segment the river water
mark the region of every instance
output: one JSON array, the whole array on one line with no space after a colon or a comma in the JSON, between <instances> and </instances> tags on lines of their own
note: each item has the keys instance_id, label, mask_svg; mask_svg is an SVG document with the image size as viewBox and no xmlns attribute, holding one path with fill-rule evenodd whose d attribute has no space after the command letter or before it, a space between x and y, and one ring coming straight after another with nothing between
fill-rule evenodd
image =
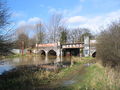
<instances>
[{"instance_id":1,"label":"river water","mask_svg":"<svg viewBox=\"0 0 120 90\"><path fill-rule=\"evenodd\" d=\"M30 65L37 65L46 64L53 63L57 63L61 62L62 64L65 63L72 63L70 62L71 60L70 56L69 58L67 57L68 58L62 57L47 57L36 55L32 56L34 55L29 56L31 55L23 57L12 58L8 58L1 60L0 61L0 75L5 72L8 71L9 71L14 68L17 68L19 66L27 65L25 66Z\"/></svg>"}]
</instances>

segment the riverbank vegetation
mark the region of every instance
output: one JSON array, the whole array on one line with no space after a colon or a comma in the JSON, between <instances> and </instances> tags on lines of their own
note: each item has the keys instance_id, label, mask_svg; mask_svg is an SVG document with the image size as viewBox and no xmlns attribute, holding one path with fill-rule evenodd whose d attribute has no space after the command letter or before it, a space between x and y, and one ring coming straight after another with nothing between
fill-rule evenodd
<instances>
[{"instance_id":1,"label":"riverbank vegetation","mask_svg":"<svg viewBox=\"0 0 120 90\"><path fill-rule=\"evenodd\" d=\"M83 81L84 85L82 88L84 88L83 90L86 88L86 90L120 90L120 85L119 87L120 83L120 72L118 72L114 69L113 69L110 67L104 67L97 63L97 64L91 66L87 68L87 72L85 76L87 78L84 78L84 83Z\"/></svg>"},{"instance_id":2,"label":"riverbank vegetation","mask_svg":"<svg viewBox=\"0 0 120 90\"><path fill-rule=\"evenodd\" d=\"M120 72L120 46L119 48L120 44L120 38L119 40L120 32L120 21L116 21L116 22L111 23L108 27L101 32L97 38L97 43L96 47L97 51L97 62L98 62L102 65L103 65L101 69L99 66L98 70L93 68L88 69L89 73L92 70L94 70L93 74L89 74L89 77L90 75L92 80L88 81L91 82L91 85L88 87L93 89L92 90L96 88L97 86L98 90L119 90L120 88L120 78L119 80ZM94 77L96 78L93 78Z\"/></svg>"},{"instance_id":3,"label":"riverbank vegetation","mask_svg":"<svg viewBox=\"0 0 120 90\"><path fill-rule=\"evenodd\" d=\"M60 70L51 71L47 70L43 70L37 66L21 66L16 69L13 69L12 71L4 73L4 74L0 76L0 90L50 90L48 89L55 90L119 90L120 88L119 83L120 85L120 77L119 69L117 71L114 69L110 67L104 67L99 63L98 62L96 63L95 59L91 58L92 57L82 58L78 58L72 57L74 62L75 63L71 66L64 68L58 69ZM116 67L118 68L120 67ZM77 61L78 60L80 61Z\"/></svg>"},{"instance_id":4,"label":"riverbank vegetation","mask_svg":"<svg viewBox=\"0 0 120 90\"><path fill-rule=\"evenodd\" d=\"M97 63L95 64L88 66L90 67L85 68L85 72L82 76L82 74L80 75L82 79L80 80L76 83L74 83L65 87L59 90L119 90L120 88L120 76L119 78L120 73L116 72L115 70L110 68L111 67L106 67L106 68L102 66L100 65L102 64ZM80 78L79 75L78 77ZM71 73L71 70L70 71Z\"/></svg>"},{"instance_id":5,"label":"riverbank vegetation","mask_svg":"<svg viewBox=\"0 0 120 90\"><path fill-rule=\"evenodd\" d=\"M21 57L27 56L27 54L21 55L23 54L14 54L12 53L6 56L2 55L0 56L0 60L8 58L12 58ZM34 55L33 53L32 55Z\"/></svg>"},{"instance_id":6,"label":"riverbank vegetation","mask_svg":"<svg viewBox=\"0 0 120 90\"><path fill-rule=\"evenodd\" d=\"M55 73L51 73L53 72L39 70L39 68L32 66L29 67L23 66L21 67L20 67L16 70L12 70L12 71L2 75L1 77L0 75L1 80L0 78L0 90L35 90L33 89L39 87L37 86L41 87L47 85L50 81L50 80Z\"/></svg>"},{"instance_id":7,"label":"riverbank vegetation","mask_svg":"<svg viewBox=\"0 0 120 90\"><path fill-rule=\"evenodd\" d=\"M118 22L114 22L110 24L108 28L103 30L97 38L97 43L96 47L97 51L97 59L101 61L104 66L109 65L112 67L115 67L120 65L120 37L119 39L120 35L120 21L116 21Z\"/></svg>"}]
</instances>

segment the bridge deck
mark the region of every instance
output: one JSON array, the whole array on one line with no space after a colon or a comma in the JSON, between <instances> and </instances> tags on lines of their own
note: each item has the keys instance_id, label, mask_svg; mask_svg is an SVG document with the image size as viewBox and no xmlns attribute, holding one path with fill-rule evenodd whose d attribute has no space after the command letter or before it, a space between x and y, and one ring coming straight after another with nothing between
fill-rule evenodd
<instances>
[{"instance_id":1,"label":"bridge deck","mask_svg":"<svg viewBox=\"0 0 120 90\"><path fill-rule=\"evenodd\" d=\"M67 44L62 44L62 48L64 49L65 48L83 48L85 46L83 44L85 43L69 43Z\"/></svg>"}]
</instances>

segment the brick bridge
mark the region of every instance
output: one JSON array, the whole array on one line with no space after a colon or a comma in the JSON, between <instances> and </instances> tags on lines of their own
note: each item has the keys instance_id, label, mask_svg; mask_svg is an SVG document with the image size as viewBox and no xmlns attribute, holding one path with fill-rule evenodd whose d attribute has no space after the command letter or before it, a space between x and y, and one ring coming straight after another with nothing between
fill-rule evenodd
<instances>
[{"instance_id":1,"label":"brick bridge","mask_svg":"<svg viewBox=\"0 0 120 90\"><path fill-rule=\"evenodd\" d=\"M36 44L37 52L38 53L40 53L42 55L47 55L45 56L52 55L60 56L61 48L60 50L60 45L57 44L59 43L50 43L46 44Z\"/></svg>"},{"instance_id":2,"label":"brick bridge","mask_svg":"<svg viewBox=\"0 0 120 90\"><path fill-rule=\"evenodd\" d=\"M70 55L77 56L82 56L80 57L85 56L92 56L92 54L96 52L96 49L94 44L97 42L94 40L89 40L89 37L84 37L84 42L82 43L69 43L65 44L55 43L41 44L36 44L36 49L37 47L36 53L40 53L42 55L49 56L47 55L62 56Z\"/></svg>"}]
</instances>

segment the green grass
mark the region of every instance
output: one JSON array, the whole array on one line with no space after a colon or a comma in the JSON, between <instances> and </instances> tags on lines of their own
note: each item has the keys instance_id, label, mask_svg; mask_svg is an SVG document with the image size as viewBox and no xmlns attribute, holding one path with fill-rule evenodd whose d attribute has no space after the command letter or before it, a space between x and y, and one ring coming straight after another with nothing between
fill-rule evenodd
<instances>
[{"instance_id":1,"label":"green grass","mask_svg":"<svg viewBox=\"0 0 120 90\"><path fill-rule=\"evenodd\" d=\"M72 57L72 61L76 63L77 64L82 64L91 63L95 63L96 62L95 58L91 57L80 57L82 58L78 57Z\"/></svg>"},{"instance_id":2,"label":"green grass","mask_svg":"<svg viewBox=\"0 0 120 90\"><path fill-rule=\"evenodd\" d=\"M99 64L95 64L97 65L94 65L88 68L88 72L89 70L88 75L88 80L85 80L89 83L89 87L93 88L92 89L96 88L96 90L102 90L100 89L105 90L120 90L120 72L116 71L112 68L108 67L103 67Z\"/></svg>"},{"instance_id":3,"label":"green grass","mask_svg":"<svg viewBox=\"0 0 120 90\"><path fill-rule=\"evenodd\" d=\"M84 73L83 79L82 83L80 80L78 83L72 85L72 87L73 89L71 90L120 90L120 73L116 72L110 68L106 67L108 68L103 67L99 64L93 64L95 65L91 65L91 66L86 68L86 73Z\"/></svg>"},{"instance_id":4,"label":"green grass","mask_svg":"<svg viewBox=\"0 0 120 90\"><path fill-rule=\"evenodd\" d=\"M103 77L103 68L98 66L96 63L95 65L93 65L89 67L86 69L87 71L85 75L84 76L84 80L81 84L80 82L80 86L78 83L77 88L79 88L81 90L104 90L101 86L101 89L99 85L103 86L101 84L104 82L100 81L99 82L99 78Z\"/></svg>"},{"instance_id":5,"label":"green grass","mask_svg":"<svg viewBox=\"0 0 120 90\"><path fill-rule=\"evenodd\" d=\"M23 55L19 54L13 54L15 55L6 56L6 58L14 58L19 57L26 56L26 54Z\"/></svg>"},{"instance_id":6,"label":"green grass","mask_svg":"<svg viewBox=\"0 0 120 90\"><path fill-rule=\"evenodd\" d=\"M30 56L28 55L32 56L30 55L35 56L38 54L22 54L24 55L20 54L10 54L12 55L4 56L0 56L0 58L1 60L7 58L12 58L21 57Z\"/></svg>"},{"instance_id":7,"label":"green grass","mask_svg":"<svg viewBox=\"0 0 120 90\"><path fill-rule=\"evenodd\" d=\"M62 90L68 90L66 89L71 90L120 90L120 70L116 71L115 69L108 67L104 67L98 63L96 63L88 67L83 68L85 69L85 72L84 73L76 74L76 75L78 78L78 82L68 86L64 86L64 87L61 86L57 89ZM61 78L65 78L67 75L69 78L70 74L74 74L77 70L78 72L78 68L81 69L81 67L79 67L85 63L88 63L92 61L89 59L84 58L86 59L82 60L81 60L76 64L69 68L67 68L64 70L63 71L61 76L63 77ZM117 67L118 70L120 67ZM82 79L79 79L80 78ZM70 88L72 89L69 89Z\"/></svg>"},{"instance_id":8,"label":"green grass","mask_svg":"<svg viewBox=\"0 0 120 90\"><path fill-rule=\"evenodd\" d=\"M13 58L26 56L28 55L24 54L25 55L18 54L10 54L12 55L4 56L0 56L0 58L1 60L7 58Z\"/></svg>"},{"instance_id":9,"label":"green grass","mask_svg":"<svg viewBox=\"0 0 120 90\"><path fill-rule=\"evenodd\" d=\"M91 60L95 58L92 57L82 57L82 60Z\"/></svg>"}]
</instances>

